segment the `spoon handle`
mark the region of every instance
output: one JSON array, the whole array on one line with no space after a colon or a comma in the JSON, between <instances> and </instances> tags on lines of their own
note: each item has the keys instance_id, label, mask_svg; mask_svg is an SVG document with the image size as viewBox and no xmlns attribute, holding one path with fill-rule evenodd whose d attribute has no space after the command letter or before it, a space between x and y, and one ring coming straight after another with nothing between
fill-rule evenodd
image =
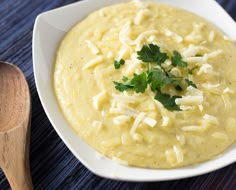
<instances>
[{"instance_id":1,"label":"spoon handle","mask_svg":"<svg viewBox=\"0 0 236 190\"><path fill-rule=\"evenodd\" d=\"M29 123L22 123L23 126L19 126L7 132L1 133L0 134L0 165L8 180L12 189L13 190L31 190L33 189L29 165L29 136L30 130Z\"/></svg>"}]
</instances>

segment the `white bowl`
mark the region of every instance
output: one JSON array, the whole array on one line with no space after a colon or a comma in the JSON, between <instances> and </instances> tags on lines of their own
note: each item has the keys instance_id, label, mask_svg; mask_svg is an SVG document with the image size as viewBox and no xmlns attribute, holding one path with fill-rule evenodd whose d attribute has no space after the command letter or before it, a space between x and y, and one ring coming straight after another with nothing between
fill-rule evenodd
<instances>
[{"instance_id":1,"label":"white bowl","mask_svg":"<svg viewBox=\"0 0 236 190\"><path fill-rule=\"evenodd\" d=\"M81 2L75 3L67 6L43 13L37 17L34 28L33 37L33 59L35 80L39 96L45 111L50 121L61 138L74 155L91 171L96 174L103 177L122 180L137 181L157 181L179 179L203 174L223 167L236 161L236 145L232 146L221 155L214 159L197 165L182 168L165 170L161 169L146 169L119 165L115 162L109 159L102 157L92 148L82 141L65 120L57 104L53 91L52 78L54 58L59 42L71 27L87 15L95 10L108 5L123 2L127 2L128 0L86 0ZM213 0L200 0L196 1L182 0L154 0L152 1L168 4L188 10L197 14L210 21L223 31L229 38L236 39L236 24L228 14Z\"/></svg>"}]
</instances>

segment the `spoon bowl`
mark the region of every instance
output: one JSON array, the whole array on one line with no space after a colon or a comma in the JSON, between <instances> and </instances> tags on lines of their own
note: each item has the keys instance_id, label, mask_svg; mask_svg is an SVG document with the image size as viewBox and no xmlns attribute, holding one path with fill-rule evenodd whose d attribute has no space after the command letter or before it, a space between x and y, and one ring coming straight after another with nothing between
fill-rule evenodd
<instances>
[{"instance_id":1,"label":"spoon bowl","mask_svg":"<svg viewBox=\"0 0 236 190\"><path fill-rule=\"evenodd\" d=\"M23 74L22 73L17 67L8 63L0 62L0 117L0 132L5 132L11 129L17 128L28 114L29 116L30 108L30 97L28 87Z\"/></svg>"},{"instance_id":2,"label":"spoon bowl","mask_svg":"<svg viewBox=\"0 0 236 190\"><path fill-rule=\"evenodd\" d=\"M28 190L32 189L32 181L30 176L29 161L29 148L30 126L31 104L31 100L28 85L25 78L23 73L17 67L12 64L0 61L0 166L5 174L13 190Z\"/></svg>"}]
</instances>

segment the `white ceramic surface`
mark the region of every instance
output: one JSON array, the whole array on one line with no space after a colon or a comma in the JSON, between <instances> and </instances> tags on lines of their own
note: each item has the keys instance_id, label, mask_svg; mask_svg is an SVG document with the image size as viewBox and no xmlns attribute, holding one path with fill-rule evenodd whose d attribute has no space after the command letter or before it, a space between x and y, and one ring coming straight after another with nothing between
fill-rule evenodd
<instances>
[{"instance_id":1,"label":"white ceramic surface","mask_svg":"<svg viewBox=\"0 0 236 190\"><path fill-rule=\"evenodd\" d=\"M36 86L44 109L50 121L61 138L74 155L90 170L97 175L114 179L134 181L157 181L177 179L200 175L223 167L236 161L236 145L232 146L220 156L213 160L193 166L176 169L163 170L153 169L147 169L122 166L109 159L102 157L95 151L80 139L72 129L68 125L59 109L53 93L52 82L52 78L54 59L56 50L60 41L68 30L75 24L91 12L99 8L116 3L125 2L129 0L84 0L84 1L73 4L50 11L43 13L37 17L34 28L33 37L33 62ZM226 12L213 0L200 0L196 1L184 0L152 0L155 2L159 2L176 6L191 11L200 15L216 25L219 28L229 37L232 39L236 39L236 24Z\"/></svg>"}]
</instances>

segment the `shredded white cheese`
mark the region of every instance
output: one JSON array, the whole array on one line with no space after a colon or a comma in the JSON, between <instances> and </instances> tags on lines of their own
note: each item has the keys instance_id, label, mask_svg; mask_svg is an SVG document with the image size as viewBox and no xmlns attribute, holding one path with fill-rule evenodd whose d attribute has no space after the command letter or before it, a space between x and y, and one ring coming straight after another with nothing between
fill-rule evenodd
<instances>
[{"instance_id":1,"label":"shredded white cheese","mask_svg":"<svg viewBox=\"0 0 236 190\"><path fill-rule=\"evenodd\" d=\"M101 107L103 103L103 102L106 98L107 94L108 93L104 90L97 95L93 97L93 105L96 110L102 109L101 108Z\"/></svg>"},{"instance_id":2,"label":"shredded white cheese","mask_svg":"<svg viewBox=\"0 0 236 190\"><path fill-rule=\"evenodd\" d=\"M203 117L203 119L201 121L201 125L185 126L181 128L183 131L190 132L201 132L206 130L211 126L218 126L219 124L219 122L217 118L211 115L207 114L206 113Z\"/></svg>"},{"instance_id":3,"label":"shredded white cheese","mask_svg":"<svg viewBox=\"0 0 236 190\"><path fill-rule=\"evenodd\" d=\"M120 95L116 94L112 94L113 99L117 102L128 103L136 103L141 101L143 99L138 98L134 96L130 96L121 94Z\"/></svg>"},{"instance_id":4,"label":"shredded white cheese","mask_svg":"<svg viewBox=\"0 0 236 190\"><path fill-rule=\"evenodd\" d=\"M109 59L113 58L113 52L111 51L110 50L107 54L107 58Z\"/></svg>"},{"instance_id":5,"label":"shredded white cheese","mask_svg":"<svg viewBox=\"0 0 236 190\"><path fill-rule=\"evenodd\" d=\"M228 139L228 135L226 133L220 132L214 132L211 136L215 138L220 139L227 140Z\"/></svg>"},{"instance_id":6,"label":"shredded white cheese","mask_svg":"<svg viewBox=\"0 0 236 190\"><path fill-rule=\"evenodd\" d=\"M159 31L157 30L148 30L146 31L141 33L135 40L136 41L133 41L132 45L136 45L141 43L143 39L144 39L148 36L155 35L159 34Z\"/></svg>"},{"instance_id":7,"label":"shredded white cheese","mask_svg":"<svg viewBox=\"0 0 236 190\"><path fill-rule=\"evenodd\" d=\"M202 64L202 65L197 73L197 75L205 74L209 73L213 71L213 69L212 65L208 64L209 63L206 63Z\"/></svg>"},{"instance_id":8,"label":"shredded white cheese","mask_svg":"<svg viewBox=\"0 0 236 190\"><path fill-rule=\"evenodd\" d=\"M235 91L231 89L228 87L224 89L223 92L223 93L227 93L234 94L235 92Z\"/></svg>"},{"instance_id":9,"label":"shredded white cheese","mask_svg":"<svg viewBox=\"0 0 236 190\"><path fill-rule=\"evenodd\" d=\"M169 59L167 59L161 66L166 69L170 67L172 64L171 60Z\"/></svg>"},{"instance_id":10,"label":"shredded white cheese","mask_svg":"<svg viewBox=\"0 0 236 190\"><path fill-rule=\"evenodd\" d=\"M174 32L169 30L170 29L166 29L165 31L165 35L172 38L174 40L178 43L181 43L183 40L183 38L178 34Z\"/></svg>"},{"instance_id":11,"label":"shredded white cheese","mask_svg":"<svg viewBox=\"0 0 236 190\"><path fill-rule=\"evenodd\" d=\"M224 52L222 51L224 50L219 49L219 50L214 51L208 54L205 54L206 57L207 55L207 59L214 58L215 58Z\"/></svg>"},{"instance_id":12,"label":"shredded white cheese","mask_svg":"<svg viewBox=\"0 0 236 190\"><path fill-rule=\"evenodd\" d=\"M190 86L188 87L187 87L186 91L186 95L193 96L203 96L203 92L202 91L191 86Z\"/></svg>"},{"instance_id":13,"label":"shredded white cheese","mask_svg":"<svg viewBox=\"0 0 236 190\"><path fill-rule=\"evenodd\" d=\"M209 34L208 40L209 42L213 42L215 38L215 32L212 30Z\"/></svg>"},{"instance_id":14,"label":"shredded white cheese","mask_svg":"<svg viewBox=\"0 0 236 190\"><path fill-rule=\"evenodd\" d=\"M165 127L169 125L170 119L168 116L163 116L162 119L162 126Z\"/></svg>"},{"instance_id":15,"label":"shredded white cheese","mask_svg":"<svg viewBox=\"0 0 236 190\"><path fill-rule=\"evenodd\" d=\"M219 125L219 123L218 119L214 116L207 114L206 113L203 117L204 120L207 121L208 124Z\"/></svg>"},{"instance_id":16,"label":"shredded white cheese","mask_svg":"<svg viewBox=\"0 0 236 190\"><path fill-rule=\"evenodd\" d=\"M169 149L165 151L166 160L173 166L176 165L176 155L173 149Z\"/></svg>"},{"instance_id":17,"label":"shredded white cheese","mask_svg":"<svg viewBox=\"0 0 236 190\"><path fill-rule=\"evenodd\" d=\"M154 127L156 126L157 122L156 120L149 117L145 117L143 120L143 124L144 123L153 128Z\"/></svg>"},{"instance_id":18,"label":"shredded white cheese","mask_svg":"<svg viewBox=\"0 0 236 190\"><path fill-rule=\"evenodd\" d=\"M136 50L140 50L141 49L143 40L148 36L155 35L159 34L159 31L157 30L148 30L144 32L139 35L130 45L136 45Z\"/></svg>"},{"instance_id":19,"label":"shredded white cheese","mask_svg":"<svg viewBox=\"0 0 236 190\"><path fill-rule=\"evenodd\" d=\"M195 62L202 63L206 63L209 59L216 58L221 54L222 54L223 50L217 50L210 53L206 54L205 54L201 57L187 57L183 58L183 60L189 63L193 63Z\"/></svg>"},{"instance_id":20,"label":"shredded white cheese","mask_svg":"<svg viewBox=\"0 0 236 190\"><path fill-rule=\"evenodd\" d=\"M145 115L145 114L146 113L142 112L140 113L139 113L134 122L131 128L130 133L132 136L134 134L138 126L139 126L143 119Z\"/></svg>"},{"instance_id":21,"label":"shredded white cheese","mask_svg":"<svg viewBox=\"0 0 236 190\"><path fill-rule=\"evenodd\" d=\"M121 116L114 117L113 120L114 124L119 125L126 123L130 121L131 117L126 115L119 115Z\"/></svg>"},{"instance_id":22,"label":"shredded white cheese","mask_svg":"<svg viewBox=\"0 0 236 190\"><path fill-rule=\"evenodd\" d=\"M201 31L204 25L203 23L194 23L193 26L193 30L190 34L186 36L184 40L188 42L197 43L198 43L203 40L203 36L201 35Z\"/></svg>"},{"instance_id":23,"label":"shredded white cheese","mask_svg":"<svg viewBox=\"0 0 236 190\"><path fill-rule=\"evenodd\" d=\"M117 61L119 61L123 58L125 58L123 57L127 54L128 50L128 46L124 45L124 47L123 45L119 52L117 57L116 58Z\"/></svg>"},{"instance_id":24,"label":"shredded white cheese","mask_svg":"<svg viewBox=\"0 0 236 190\"><path fill-rule=\"evenodd\" d=\"M181 98L177 98L175 101L177 105L179 105L183 108L190 109L192 109L191 106L199 106L202 105L204 99L203 96L203 92L191 86L189 86L186 90L186 95ZM183 106L189 106L191 107L182 107Z\"/></svg>"},{"instance_id":25,"label":"shredded white cheese","mask_svg":"<svg viewBox=\"0 0 236 190\"><path fill-rule=\"evenodd\" d=\"M92 122L92 126L98 130L99 132L102 128L102 124L103 125L101 121L96 121L96 120Z\"/></svg>"},{"instance_id":26,"label":"shredded white cheese","mask_svg":"<svg viewBox=\"0 0 236 190\"><path fill-rule=\"evenodd\" d=\"M131 107L130 107L122 102L119 102L117 105L118 108L120 108L131 111L137 114L138 114L138 111L135 109Z\"/></svg>"},{"instance_id":27,"label":"shredded white cheese","mask_svg":"<svg viewBox=\"0 0 236 190\"><path fill-rule=\"evenodd\" d=\"M179 163L183 162L184 158L183 154L180 147L176 145L173 146L174 153L175 151L177 163Z\"/></svg>"},{"instance_id":28,"label":"shredded white cheese","mask_svg":"<svg viewBox=\"0 0 236 190\"><path fill-rule=\"evenodd\" d=\"M175 67L171 69L170 73L178 77L182 76L182 74L180 70L181 69L179 69Z\"/></svg>"},{"instance_id":29,"label":"shredded white cheese","mask_svg":"<svg viewBox=\"0 0 236 190\"><path fill-rule=\"evenodd\" d=\"M232 105L230 99L230 94L234 94L235 93L234 90L233 90L228 87L224 89L222 94L221 97L224 103L224 105L226 109L232 108Z\"/></svg>"},{"instance_id":30,"label":"shredded white cheese","mask_svg":"<svg viewBox=\"0 0 236 190\"><path fill-rule=\"evenodd\" d=\"M225 108L228 109L232 108L232 105L230 99L229 94L225 93L224 92L221 96L222 99L224 104Z\"/></svg>"},{"instance_id":31,"label":"shredded white cheese","mask_svg":"<svg viewBox=\"0 0 236 190\"><path fill-rule=\"evenodd\" d=\"M127 36L130 34L131 30L131 21L127 21L122 27L119 33L119 41L125 45L126 45L126 46L132 42L132 40Z\"/></svg>"},{"instance_id":32,"label":"shredded white cheese","mask_svg":"<svg viewBox=\"0 0 236 190\"><path fill-rule=\"evenodd\" d=\"M99 10L98 14L99 12L99 16L104 17L105 15L103 10Z\"/></svg>"},{"instance_id":33,"label":"shredded white cheese","mask_svg":"<svg viewBox=\"0 0 236 190\"><path fill-rule=\"evenodd\" d=\"M101 63L102 63L103 59L103 56L97 56L97 57L91 60L87 63L84 65L82 69L84 70L92 68Z\"/></svg>"},{"instance_id":34,"label":"shredded white cheese","mask_svg":"<svg viewBox=\"0 0 236 190\"><path fill-rule=\"evenodd\" d=\"M196 33L194 30L193 32L186 36L184 40L188 42L196 43L200 43L198 42L201 41L203 39L201 35L200 34L196 34Z\"/></svg>"},{"instance_id":35,"label":"shredded white cheese","mask_svg":"<svg viewBox=\"0 0 236 190\"><path fill-rule=\"evenodd\" d=\"M228 87L224 89L222 94L221 97L224 103L225 108L230 109L228 108L232 108L232 106L230 98L230 94L234 94L236 92Z\"/></svg>"},{"instance_id":36,"label":"shredded white cheese","mask_svg":"<svg viewBox=\"0 0 236 190\"><path fill-rule=\"evenodd\" d=\"M206 63L207 61L207 57L203 56L204 57L187 57L183 58L183 61L190 63Z\"/></svg>"},{"instance_id":37,"label":"shredded white cheese","mask_svg":"<svg viewBox=\"0 0 236 190\"><path fill-rule=\"evenodd\" d=\"M175 101L177 105L191 105L189 106L194 105L199 105L203 103L203 97L201 96L185 96L181 98L177 98Z\"/></svg>"},{"instance_id":38,"label":"shredded white cheese","mask_svg":"<svg viewBox=\"0 0 236 190\"><path fill-rule=\"evenodd\" d=\"M196 46L192 44L190 44L188 48L183 48L185 49L181 50L181 53L184 58L188 57L192 57L197 55L198 54L202 53L203 52L207 52L210 50L208 49L203 46Z\"/></svg>"},{"instance_id":39,"label":"shredded white cheese","mask_svg":"<svg viewBox=\"0 0 236 190\"><path fill-rule=\"evenodd\" d=\"M133 73L135 73L135 70L140 68L141 64L138 64L129 60L126 60L126 67L127 68L123 69L122 73L123 75L128 77L133 76Z\"/></svg>"},{"instance_id":40,"label":"shredded white cheese","mask_svg":"<svg viewBox=\"0 0 236 190\"><path fill-rule=\"evenodd\" d=\"M170 164L174 166L175 165L179 163L183 162L184 158L183 152L179 146L177 145L173 145L173 147L172 148L165 151L165 155L167 160Z\"/></svg>"},{"instance_id":41,"label":"shredded white cheese","mask_svg":"<svg viewBox=\"0 0 236 190\"><path fill-rule=\"evenodd\" d=\"M135 141L142 142L143 140L143 136L137 133L134 133L132 136L132 137Z\"/></svg>"},{"instance_id":42,"label":"shredded white cheese","mask_svg":"<svg viewBox=\"0 0 236 190\"><path fill-rule=\"evenodd\" d=\"M153 35L151 35L147 40L148 43L153 43L154 39L155 41L155 36Z\"/></svg>"},{"instance_id":43,"label":"shredded white cheese","mask_svg":"<svg viewBox=\"0 0 236 190\"><path fill-rule=\"evenodd\" d=\"M137 55L138 54L134 53L132 54L131 55L131 59L126 60L126 63L124 69L122 70L122 74L125 76L130 77L128 76L133 76L133 73L139 74L139 72L143 72L144 71L142 67L142 61L138 59L137 60Z\"/></svg>"},{"instance_id":44,"label":"shredded white cheese","mask_svg":"<svg viewBox=\"0 0 236 190\"><path fill-rule=\"evenodd\" d=\"M196 107L194 106L190 106L180 105L180 109L184 111L191 111L196 110Z\"/></svg>"},{"instance_id":45,"label":"shredded white cheese","mask_svg":"<svg viewBox=\"0 0 236 190\"><path fill-rule=\"evenodd\" d=\"M168 66L170 66L172 63L170 59L168 59L163 63L166 64Z\"/></svg>"},{"instance_id":46,"label":"shredded white cheese","mask_svg":"<svg viewBox=\"0 0 236 190\"><path fill-rule=\"evenodd\" d=\"M222 91L220 88L220 84L219 83L217 84L203 83L202 86L205 90L211 93L219 95L223 92Z\"/></svg>"},{"instance_id":47,"label":"shredded white cheese","mask_svg":"<svg viewBox=\"0 0 236 190\"><path fill-rule=\"evenodd\" d=\"M142 62L141 60L137 58L137 54L136 53L132 53L134 54L131 54L131 59L132 63L139 64L143 63Z\"/></svg>"},{"instance_id":48,"label":"shredded white cheese","mask_svg":"<svg viewBox=\"0 0 236 190\"><path fill-rule=\"evenodd\" d=\"M185 126L181 128L183 131L190 132L195 132L202 131L204 128L201 126Z\"/></svg>"},{"instance_id":49,"label":"shredded white cheese","mask_svg":"<svg viewBox=\"0 0 236 190\"><path fill-rule=\"evenodd\" d=\"M127 21L122 27L119 33L119 41L126 46L131 46L136 45L136 49L140 49L142 44L141 44L143 40L147 37L151 35L154 35L159 34L159 31L155 30L149 30L142 33L134 40L131 40L129 36L128 36L131 32L131 21Z\"/></svg>"},{"instance_id":50,"label":"shredded white cheese","mask_svg":"<svg viewBox=\"0 0 236 190\"><path fill-rule=\"evenodd\" d=\"M204 108L203 105L199 105L198 107L201 112L205 109Z\"/></svg>"},{"instance_id":51,"label":"shredded white cheese","mask_svg":"<svg viewBox=\"0 0 236 190\"><path fill-rule=\"evenodd\" d=\"M124 104L124 103L128 103L127 102L120 100L116 107L114 107L115 103L114 103L113 107L110 108L110 113L124 115L128 116L126 117L119 117L119 116L114 120L113 121L117 123L119 123L121 119L122 121L129 118L130 119L131 119L130 117L136 118L143 114L145 115L145 113L144 112L138 113L138 111ZM147 125L151 127L155 127L157 123L157 121L150 117L146 116L144 117L143 117L141 121ZM127 101L131 101L134 99L127 99ZM119 96L116 96L117 99ZM124 97L121 96L123 99ZM122 103L119 102L122 101ZM128 97L129 98L132 96ZM134 98L136 97L131 97Z\"/></svg>"},{"instance_id":52,"label":"shredded white cheese","mask_svg":"<svg viewBox=\"0 0 236 190\"><path fill-rule=\"evenodd\" d=\"M138 112L132 108L129 107L125 105L119 104L118 107L114 108L115 107L111 107L109 112L112 114L116 114L125 115L133 117L136 117L138 114Z\"/></svg>"},{"instance_id":53,"label":"shredded white cheese","mask_svg":"<svg viewBox=\"0 0 236 190\"><path fill-rule=\"evenodd\" d=\"M139 10L139 11L134 19L134 24L136 25L140 25L143 20L148 13L149 15L150 11L147 9L143 9Z\"/></svg>"},{"instance_id":54,"label":"shredded white cheese","mask_svg":"<svg viewBox=\"0 0 236 190\"><path fill-rule=\"evenodd\" d=\"M89 40L84 41L87 43L88 47L94 55L98 54L99 52L99 50L95 44Z\"/></svg>"},{"instance_id":55,"label":"shredded white cheese","mask_svg":"<svg viewBox=\"0 0 236 190\"><path fill-rule=\"evenodd\" d=\"M180 145L184 145L186 143L186 139L184 135L182 134L178 134L177 133L176 138L180 144Z\"/></svg>"}]
</instances>

